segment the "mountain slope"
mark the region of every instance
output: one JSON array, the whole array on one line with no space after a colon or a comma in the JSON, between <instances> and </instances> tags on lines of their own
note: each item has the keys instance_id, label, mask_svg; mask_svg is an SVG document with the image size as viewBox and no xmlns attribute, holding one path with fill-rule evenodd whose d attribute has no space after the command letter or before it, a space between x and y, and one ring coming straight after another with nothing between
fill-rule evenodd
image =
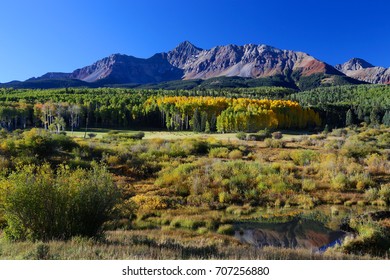
<instances>
[{"instance_id":1,"label":"mountain slope","mask_svg":"<svg viewBox=\"0 0 390 280\"><path fill-rule=\"evenodd\" d=\"M378 67L374 66L362 59L357 58L353 58L343 64L336 65L335 68L342 72L346 75L352 78L362 81L370 83L379 84L390 84L390 68Z\"/></svg>"}]
</instances>

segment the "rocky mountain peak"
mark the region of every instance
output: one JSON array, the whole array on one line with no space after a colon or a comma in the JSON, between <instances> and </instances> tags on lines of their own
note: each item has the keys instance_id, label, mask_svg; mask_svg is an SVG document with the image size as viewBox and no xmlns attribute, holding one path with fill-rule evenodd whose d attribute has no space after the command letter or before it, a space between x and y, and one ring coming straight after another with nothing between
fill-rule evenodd
<instances>
[{"instance_id":1,"label":"rocky mountain peak","mask_svg":"<svg viewBox=\"0 0 390 280\"><path fill-rule=\"evenodd\" d=\"M190 42L186 40L187 41L184 41L177 46L174 50L181 51L181 52L184 51L188 51L186 50L193 51L202 51L202 49L197 47L193 44Z\"/></svg>"},{"instance_id":2,"label":"rocky mountain peak","mask_svg":"<svg viewBox=\"0 0 390 280\"><path fill-rule=\"evenodd\" d=\"M183 68L186 63L190 60L191 60L195 59L198 54L202 51L202 49L197 47L188 41L184 41L171 51L168 52L167 57L169 63L176 67L181 68Z\"/></svg>"},{"instance_id":3,"label":"rocky mountain peak","mask_svg":"<svg viewBox=\"0 0 390 280\"><path fill-rule=\"evenodd\" d=\"M334 67L346 75L357 80L370 83L377 84L390 84L390 68L387 68L375 66L362 59L358 58L353 58L343 64L337 65Z\"/></svg>"},{"instance_id":4,"label":"rocky mountain peak","mask_svg":"<svg viewBox=\"0 0 390 280\"><path fill-rule=\"evenodd\" d=\"M369 68L374 67L373 65L364 60L360 58L353 58L343 64L339 64L335 66L335 68L342 72L348 71L352 71Z\"/></svg>"}]
</instances>

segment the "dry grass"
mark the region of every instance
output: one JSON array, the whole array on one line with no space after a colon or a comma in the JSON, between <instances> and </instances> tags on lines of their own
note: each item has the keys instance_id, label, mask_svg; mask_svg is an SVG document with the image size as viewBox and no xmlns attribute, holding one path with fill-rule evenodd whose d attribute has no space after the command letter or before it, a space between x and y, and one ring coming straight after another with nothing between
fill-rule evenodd
<instances>
[{"instance_id":1,"label":"dry grass","mask_svg":"<svg viewBox=\"0 0 390 280\"><path fill-rule=\"evenodd\" d=\"M254 259L290 260L339 259L373 259L369 256L348 255L333 251L321 254L305 249L295 249L268 247L260 248L241 244L232 237L216 234L199 234L188 231L166 230L144 230L140 231L117 231L107 232L106 237L100 240L94 240L76 237L67 242L55 241L44 243L20 242L15 243L9 242L2 238L0 240L0 259L28 259L89 260L113 260L136 259L144 260L151 259L159 260L180 259Z\"/></svg>"}]
</instances>

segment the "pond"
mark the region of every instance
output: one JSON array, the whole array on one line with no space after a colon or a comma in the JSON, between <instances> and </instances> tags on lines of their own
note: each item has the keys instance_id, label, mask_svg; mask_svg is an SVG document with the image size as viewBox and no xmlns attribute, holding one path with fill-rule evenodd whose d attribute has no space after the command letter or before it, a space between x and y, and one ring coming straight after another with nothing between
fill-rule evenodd
<instances>
[{"instance_id":1,"label":"pond","mask_svg":"<svg viewBox=\"0 0 390 280\"><path fill-rule=\"evenodd\" d=\"M317 250L321 250L335 245L341 242L347 234L346 232L339 230L332 230L328 228L320 222L316 221L299 218L295 218L294 220L282 223L241 223L236 225L235 237L241 242L251 244L257 247L272 246L290 248L303 248Z\"/></svg>"}]
</instances>

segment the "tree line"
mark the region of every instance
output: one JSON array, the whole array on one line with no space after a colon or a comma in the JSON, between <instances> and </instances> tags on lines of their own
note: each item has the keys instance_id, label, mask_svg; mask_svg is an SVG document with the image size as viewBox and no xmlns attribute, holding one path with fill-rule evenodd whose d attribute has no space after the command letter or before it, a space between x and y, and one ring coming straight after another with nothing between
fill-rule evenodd
<instances>
[{"instance_id":1,"label":"tree line","mask_svg":"<svg viewBox=\"0 0 390 280\"><path fill-rule=\"evenodd\" d=\"M276 87L221 89L163 90L101 88L97 89L77 88L70 88L46 90L24 90L0 89L0 127L9 130L39 127L58 132L65 128L71 130L87 127L168 129L206 131L253 131L262 127L293 128L318 127L320 118L323 125L327 124L336 127L361 123L390 125L390 86L360 85L358 86L342 86L317 88L309 91L297 92L291 89ZM275 105L265 106L263 99Z\"/></svg>"},{"instance_id":2,"label":"tree line","mask_svg":"<svg viewBox=\"0 0 390 280\"><path fill-rule=\"evenodd\" d=\"M339 127L362 123L363 122L376 125L383 124L390 126L390 85L363 85L353 86L349 85L347 86L321 87L307 91L297 92L285 97L298 102L303 106L312 108L318 112L326 124Z\"/></svg>"}]
</instances>

